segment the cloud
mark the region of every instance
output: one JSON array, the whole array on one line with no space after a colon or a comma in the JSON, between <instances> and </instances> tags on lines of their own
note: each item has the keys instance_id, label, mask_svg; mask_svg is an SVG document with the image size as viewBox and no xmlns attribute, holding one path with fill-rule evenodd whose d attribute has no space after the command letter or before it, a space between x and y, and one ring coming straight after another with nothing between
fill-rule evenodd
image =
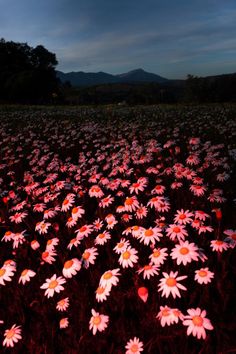
<instances>
[{"instance_id":1,"label":"cloud","mask_svg":"<svg viewBox=\"0 0 236 354\"><path fill-rule=\"evenodd\" d=\"M66 71L76 70L95 71L101 70L116 73L138 67L143 67L160 74L175 72L176 77L184 75L191 70L199 67L200 63L205 62L206 72L210 66L210 61L221 63L221 70L224 71L224 62L230 63L230 56L235 54L236 22L236 6L235 1L205 0L192 1L182 0L177 1L171 0L162 1L154 0L139 1L135 0L121 0L117 1L105 0L47 0L22 0L18 2L14 0L0 0L0 4L4 3L3 10L0 15L0 32L3 38L26 42L33 46L41 43L56 54L59 61L59 69Z\"/></svg>"}]
</instances>

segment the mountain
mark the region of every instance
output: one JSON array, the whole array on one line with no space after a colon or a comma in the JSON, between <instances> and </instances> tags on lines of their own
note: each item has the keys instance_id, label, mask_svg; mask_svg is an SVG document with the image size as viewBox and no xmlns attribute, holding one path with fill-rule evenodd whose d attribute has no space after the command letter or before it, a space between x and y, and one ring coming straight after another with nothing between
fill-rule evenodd
<instances>
[{"instance_id":1,"label":"mountain","mask_svg":"<svg viewBox=\"0 0 236 354\"><path fill-rule=\"evenodd\" d=\"M163 83L169 81L169 80L158 75L144 71L143 69L136 69L123 74L117 75L115 76L120 79L120 82L152 82Z\"/></svg>"},{"instance_id":2,"label":"mountain","mask_svg":"<svg viewBox=\"0 0 236 354\"><path fill-rule=\"evenodd\" d=\"M115 76L103 72L93 73L86 73L81 71L79 72L73 72L65 73L58 71L57 70L57 75L60 80L64 83L64 82L69 81L70 82L72 86L89 86L98 85L106 83L116 83L117 81Z\"/></svg>"},{"instance_id":3,"label":"mountain","mask_svg":"<svg viewBox=\"0 0 236 354\"><path fill-rule=\"evenodd\" d=\"M74 72L64 73L60 71L57 71L57 75L60 80L64 83L69 81L72 86L78 87L99 85L103 84L116 83L131 83L148 82L165 83L169 81L169 80L158 75L144 71L143 69L136 69L123 74L115 75L109 74L104 72L90 73L86 73L81 71L79 72Z\"/></svg>"}]
</instances>

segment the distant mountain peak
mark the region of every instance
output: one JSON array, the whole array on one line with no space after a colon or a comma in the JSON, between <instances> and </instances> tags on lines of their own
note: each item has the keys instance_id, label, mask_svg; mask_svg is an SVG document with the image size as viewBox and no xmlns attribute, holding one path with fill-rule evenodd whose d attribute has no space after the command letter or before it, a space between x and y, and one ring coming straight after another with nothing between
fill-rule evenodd
<instances>
[{"instance_id":1,"label":"distant mountain peak","mask_svg":"<svg viewBox=\"0 0 236 354\"><path fill-rule=\"evenodd\" d=\"M57 73L58 77L60 78L62 82L69 81L71 82L72 86L91 86L103 84L114 83L131 83L150 82L163 83L169 81L169 80L158 75L152 73L146 72L143 68L138 68L122 74L116 75L109 74L101 71L94 73L90 73L92 72L86 73L81 71L77 72L64 73L59 71Z\"/></svg>"}]
</instances>

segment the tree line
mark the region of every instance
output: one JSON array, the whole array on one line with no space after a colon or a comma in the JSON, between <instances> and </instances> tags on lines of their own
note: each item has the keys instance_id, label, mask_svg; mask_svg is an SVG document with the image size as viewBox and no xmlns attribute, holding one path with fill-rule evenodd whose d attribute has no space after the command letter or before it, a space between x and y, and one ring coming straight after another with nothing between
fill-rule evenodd
<instances>
[{"instance_id":1,"label":"tree line","mask_svg":"<svg viewBox=\"0 0 236 354\"><path fill-rule=\"evenodd\" d=\"M50 52L43 46L39 45L34 48L29 46L27 43L18 43L1 39L0 42L0 102L21 103L34 103L43 104L54 100L58 97L59 91L59 81L56 76L55 68L58 63L55 54Z\"/></svg>"},{"instance_id":2,"label":"tree line","mask_svg":"<svg viewBox=\"0 0 236 354\"><path fill-rule=\"evenodd\" d=\"M150 83L139 83L131 85L127 84L109 84L77 89L73 87L68 83L62 84L57 77L56 68L58 62L55 54L47 50L43 45L39 45L34 48L25 43L18 43L1 39L0 42L0 103L20 103L43 104L52 103L85 104L102 104L123 102L134 105L139 104L180 103L236 102L236 74L207 77L204 78L191 75L188 75L186 80L182 80L170 81L164 84Z\"/></svg>"},{"instance_id":3,"label":"tree line","mask_svg":"<svg viewBox=\"0 0 236 354\"><path fill-rule=\"evenodd\" d=\"M222 75L209 77L199 77L188 74L185 86L185 100L192 102L199 103L222 102L236 102L236 74L230 74L226 75Z\"/></svg>"}]
</instances>

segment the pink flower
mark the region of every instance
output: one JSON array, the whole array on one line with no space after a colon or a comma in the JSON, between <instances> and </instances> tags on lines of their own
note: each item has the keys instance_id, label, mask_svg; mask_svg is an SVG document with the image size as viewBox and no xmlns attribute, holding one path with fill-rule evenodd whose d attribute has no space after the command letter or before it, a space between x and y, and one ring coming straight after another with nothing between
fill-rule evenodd
<instances>
[{"instance_id":1,"label":"pink flower","mask_svg":"<svg viewBox=\"0 0 236 354\"><path fill-rule=\"evenodd\" d=\"M139 338L135 337L134 338L129 340L126 345L125 348L127 349L125 353L126 354L140 354L143 350L143 342L140 341Z\"/></svg>"},{"instance_id":2,"label":"pink flower","mask_svg":"<svg viewBox=\"0 0 236 354\"><path fill-rule=\"evenodd\" d=\"M73 258L73 259L68 260L64 263L64 267L63 268L62 273L65 278L72 278L72 276L77 274L77 273L81 268L81 263L77 258Z\"/></svg>"},{"instance_id":3,"label":"pink flower","mask_svg":"<svg viewBox=\"0 0 236 354\"><path fill-rule=\"evenodd\" d=\"M147 265L146 265L138 270L137 273L139 274L143 273L143 278L146 279L144 278L151 279L149 278L155 275L158 275L159 273L159 267L156 265L149 264Z\"/></svg>"},{"instance_id":4,"label":"pink flower","mask_svg":"<svg viewBox=\"0 0 236 354\"><path fill-rule=\"evenodd\" d=\"M192 308L188 310L187 309L188 315L184 316L184 318L183 325L188 326L187 330L187 334L188 336L191 334L199 339L201 338L205 339L206 337L206 329L209 330L213 330L213 327L209 319L206 318L206 311L199 308L194 309Z\"/></svg>"},{"instance_id":5,"label":"pink flower","mask_svg":"<svg viewBox=\"0 0 236 354\"><path fill-rule=\"evenodd\" d=\"M195 271L195 276L194 280L195 280L200 284L206 284L210 283L212 278L214 277L214 273L208 270L210 269L207 268L202 268L200 269Z\"/></svg>"},{"instance_id":6,"label":"pink flower","mask_svg":"<svg viewBox=\"0 0 236 354\"><path fill-rule=\"evenodd\" d=\"M159 284L158 287L159 287L158 291L162 291L161 297L162 296L169 297L170 293L175 299L177 295L177 297L181 297L179 290L179 289L187 291L186 290L188 289L178 282L179 281L187 278L187 276L183 276L177 277L178 273L177 271L175 272L171 271L170 274L164 272L162 273L164 277L164 278L161 279Z\"/></svg>"},{"instance_id":7,"label":"pink flower","mask_svg":"<svg viewBox=\"0 0 236 354\"><path fill-rule=\"evenodd\" d=\"M24 269L26 270L23 270L19 279L18 283L22 282L23 286L26 282L29 282L31 277L33 277L37 274L33 271L28 269Z\"/></svg>"},{"instance_id":8,"label":"pink flower","mask_svg":"<svg viewBox=\"0 0 236 354\"><path fill-rule=\"evenodd\" d=\"M57 309L59 311L66 311L69 306L69 298L67 297L68 298L64 298L57 302L56 310Z\"/></svg>"},{"instance_id":9,"label":"pink flower","mask_svg":"<svg viewBox=\"0 0 236 354\"><path fill-rule=\"evenodd\" d=\"M63 289L64 291L64 287L62 285L67 281L62 277L56 277L56 274L55 274L50 278L46 279L46 282L39 288L44 289L46 289L45 293L45 297L46 295L49 299L49 297L53 297L54 293L60 293Z\"/></svg>"},{"instance_id":10,"label":"pink flower","mask_svg":"<svg viewBox=\"0 0 236 354\"><path fill-rule=\"evenodd\" d=\"M229 248L228 242L227 244L225 241L219 240L212 240L210 245L213 251L219 252L221 253Z\"/></svg>"},{"instance_id":11,"label":"pink flower","mask_svg":"<svg viewBox=\"0 0 236 354\"><path fill-rule=\"evenodd\" d=\"M15 343L16 343L20 340L18 339L22 339L21 332L21 326L16 326L16 324L15 324L9 329L5 330L4 335L5 338L3 342L3 346L12 347L14 347Z\"/></svg>"},{"instance_id":12,"label":"pink flower","mask_svg":"<svg viewBox=\"0 0 236 354\"><path fill-rule=\"evenodd\" d=\"M166 325L170 326L171 324L178 323L179 319L182 320L183 320L183 316L184 317L180 310L179 310L176 308L174 308L174 309L167 306L160 306L160 310L156 317L157 318L160 320L161 324L162 328L163 327Z\"/></svg>"},{"instance_id":13,"label":"pink flower","mask_svg":"<svg viewBox=\"0 0 236 354\"><path fill-rule=\"evenodd\" d=\"M89 329L92 330L93 334L94 336L98 330L99 331L101 332L103 331L107 328L109 320L109 317L105 315L101 314L100 314L93 309L92 310L92 316L90 319L89 325Z\"/></svg>"},{"instance_id":14,"label":"pink flower","mask_svg":"<svg viewBox=\"0 0 236 354\"><path fill-rule=\"evenodd\" d=\"M136 264L138 260L137 252L138 253L136 249L132 248L130 247L132 246L128 246L126 250L120 255L119 262L123 268L133 267L135 262Z\"/></svg>"},{"instance_id":15,"label":"pink flower","mask_svg":"<svg viewBox=\"0 0 236 354\"><path fill-rule=\"evenodd\" d=\"M187 235L188 237L188 234L184 226L183 225L175 224L170 224L166 231L167 232L167 236L172 240L174 240L178 239L178 241L184 240Z\"/></svg>"},{"instance_id":16,"label":"pink flower","mask_svg":"<svg viewBox=\"0 0 236 354\"><path fill-rule=\"evenodd\" d=\"M198 248L194 243L190 243L187 241L180 241L180 243L175 246L172 250L171 255L172 259L176 259L177 263L177 265L180 265L181 263L184 265L193 261L193 260L196 261L198 260L199 254Z\"/></svg>"}]
</instances>

